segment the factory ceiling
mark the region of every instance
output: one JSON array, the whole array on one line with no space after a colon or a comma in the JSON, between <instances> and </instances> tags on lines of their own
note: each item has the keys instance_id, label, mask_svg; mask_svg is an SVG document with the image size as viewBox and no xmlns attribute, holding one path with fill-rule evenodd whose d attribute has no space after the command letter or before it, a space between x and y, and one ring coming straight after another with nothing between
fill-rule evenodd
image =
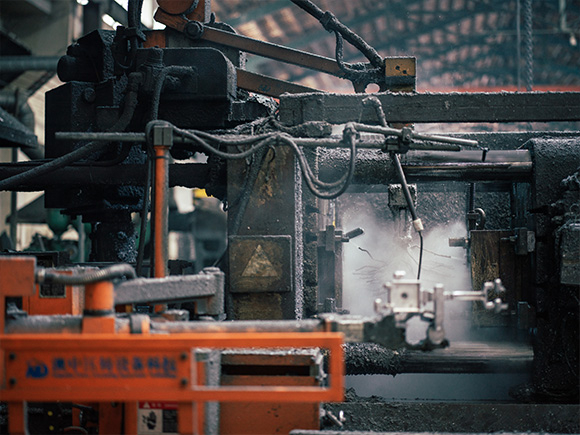
<instances>
[{"instance_id":1,"label":"factory ceiling","mask_svg":"<svg viewBox=\"0 0 580 435\"><path fill-rule=\"evenodd\" d=\"M316 4L322 9L331 11L341 21L360 35L383 56L415 56L417 60L418 90L517 90L519 81L520 89L525 90L526 76L529 72L525 48L527 33L525 0L498 1L494 0L316 0ZM533 89L579 89L580 82L580 2L544 0L532 3L533 61ZM335 57L335 36L327 32L318 21L289 1L281 0L213 0L212 7L218 20L231 24L238 32L251 37L305 50L330 57ZM256 57L249 57L248 69L292 81L299 81L311 87L347 92L351 89L347 82L303 69ZM346 43L344 55L346 61L356 62L365 60L356 49Z\"/></svg>"}]
</instances>

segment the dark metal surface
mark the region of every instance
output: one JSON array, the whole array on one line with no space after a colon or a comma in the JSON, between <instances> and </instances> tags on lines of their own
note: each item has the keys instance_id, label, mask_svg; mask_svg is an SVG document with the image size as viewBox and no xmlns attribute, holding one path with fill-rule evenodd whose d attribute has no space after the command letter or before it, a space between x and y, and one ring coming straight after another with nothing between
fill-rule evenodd
<instances>
[{"instance_id":1,"label":"dark metal surface","mask_svg":"<svg viewBox=\"0 0 580 435\"><path fill-rule=\"evenodd\" d=\"M401 162L405 173L410 182L422 181L467 180L507 180L530 181L532 166L529 153L525 151L512 150L508 151L488 151L485 162L482 162L482 152L468 150L457 152L431 152L411 151L404 155ZM389 184L398 182L397 175L390 155L381 151L371 150L360 150L357 155L356 165L353 184ZM320 149L319 154L319 164L321 177L331 179L346 171L349 159L348 153L341 149Z\"/></svg>"},{"instance_id":2,"label":"dark metal surface","mask_svg":"<svg viewBox=\"0 0 580 435\"><path fill-rule=\"evenodd\" d=\"M275 236L269 235L267 236L230 236L228 240L230 265L229 272L230 292L237 293L279 293L292 291L292 271L293 267L292 254L292 238L288 235Z\"/></svg>"},{"instance_id":3,"label":"dark metal surface","mask_svg":"<svg viewBox=\"0 0 580 435\"><path fill-rule=\"evenodd\" d=\"M301 185L295 158L291 150L286 147L278 147L265 153L264 157L255 155L249 167L245 160L229 161L227 169L228 190L227 194L228 200L232 205L228 213L228 233L232 236L245 236L258 237L280 236L289 238L290 254L284 249L280 249L267 259L271 264L280 264L280 270L291 271L282 275L285 281L276 291L263 293L247 292L233 292L228 295L232 298L226 304L228 308L228 318L238 320L263 319L292 319L300 316L302 309L302 234ZM238 270L242 274L250 259L244 256L233 256L231 249L228 256L230 270ZM228 294L232 289L235 283L229 279ZM285 289L281 294L279 289Z\"/></svg>"},{"instance_id":4,"label":"dark metal surface","mask_svg":"<svg viewBox=\"0 0 580 435\"><path fill-rule=\"evenodd\" d=\"M22 147L23 149L30 148L34 148L38 147L37 138L33 131L32 131L11 115L5 110L0 107L0 148L5 147Z\"/></svg>"},{"instance_id":5,"label":"dark metal surface","mask_svg":"<svg viewBox=\"0 0 580 435\"><path fill-rule=\"evenodd\" d=\"M580 307L577 288L560 284L558 250L557 242L561 235L561 226L567 219L574 220L573 215L561 216L566 211L574 210L573 203L578 203L578 190L569 191L564 180L572 177L578 170L580 163L580 138L538 138L529 141L526 145L532 152L534 164L534 178L531 191L536 235L535 273L532 279L536 298L534 302L537 309L537 325L534 343L535 347L534 386L533 397L539 397L543 400L579 400L579 331ZM572 195L574 200L566 201L566 195Z\"/></svg>"},{"instance_id":6,"label":"dark metal surface","mask_svg":"<svg viewBox=\"0 0 580 435\"><path fill-rule=\"evenodd\" d=\"M535 93L449 93L445 94L427 93L412 94L406 93L385 93L375 94L384 108L388 122L406 123L465 122L567 121L580 121L580 93L574 92ZM323 120L332 123L339 124L357 120L364 123L377 123L377 116L372 108L363 106L362 101L369 96L365 94L344 95L332 94L283 95L280 100L280 118L285 125L295 125L308 121Z\"/></svg>"},{"instance_id":7,"label":"dark metal surface","mask_svg":"<svg viewBox=\"0 0 580 435\"><path fill-rule=\"evenodd\" d=\"M61 56L3 56L0 60L0 72L5 73L32 71L40 70L43 71L55 71L59 60Z\"/></svg>"},{"instance_id":8,"label":"dark metal surface","mask_svg":"<svg viewBox=\"0 0 580 435\"><path fill-rule=\"evenodd\" d=\"M375 374L395 375L403 373L525 373L531 370L533 358L533 351L531 347L515 343L454 342L446 349L435 349L428 352L402 349L392 350L372 343L350 343L345 345L345 357L347 374L352 375Z\"/></svg>"},{"instance_id":9,"label":"dark metal surface","mask_svg":"<svg viewBox=\"0 0 580 435\"><path fill-rule=\"evenodd\" d=\"M493 403L447 403L413 402L365 402L363 397L354 402L325 404L324 408L338 415L339 411L343 411L346 419L343 430L370 431L383 431L408 432L412 427L412 433L444 433L450 430L472 433L487 433L504 431L515 432L566 433L580 433L579 409L578 405L556 405ZM302 432L293 432L298 435Z\"/></svg>"}]
</instances>

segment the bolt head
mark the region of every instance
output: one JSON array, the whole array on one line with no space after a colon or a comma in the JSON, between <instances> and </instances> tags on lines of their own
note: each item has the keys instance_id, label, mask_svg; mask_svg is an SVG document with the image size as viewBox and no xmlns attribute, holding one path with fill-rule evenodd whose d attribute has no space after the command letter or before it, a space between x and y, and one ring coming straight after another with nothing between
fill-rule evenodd
<instances>
[{"instance_id":1,"label":"bolt head","mask_svg":"<svg viewBox=\"0 0 580 435\"><path fill-rule=\"evenodd\" d=\"M96 98L96 94L93 88L85 88L83 91L82 96L83 100L88 103L92 103L95 102Z\"/></svg>"}]
</instances>

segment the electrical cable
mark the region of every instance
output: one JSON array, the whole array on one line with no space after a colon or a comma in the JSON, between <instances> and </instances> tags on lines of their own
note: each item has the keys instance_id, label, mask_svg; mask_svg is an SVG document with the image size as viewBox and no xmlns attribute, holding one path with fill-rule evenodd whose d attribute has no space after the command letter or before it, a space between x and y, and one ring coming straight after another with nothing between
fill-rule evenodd
<instances>
[{"instance_id":1,"label":"electrical cable","mask_svg":"<svg viewBox=\"0 0 580 435\"><path fill-rule=\"evenodd\" d=\"M91 142L65 155L50 161L40 166L35 167L25 172L7 178L0 181L0 191L13 189L33 179L47 174L69 165L77 161L87 157L109 145L109 142Z\"/></svg>"},{"instance_id":2,"label":"electrical cable","mask_svg":"<svg viewBox=\"0 0 580 435\"><path fill-rule=\"evenodd\" d=\"M356 158L356 143L357 131L350 125L344 128L343 139L349 144L350 152L350 158L348 170L341 178L333 182L325 182L318 179L314 174L304 154L298 145L294 142L290 136L284 133L272 133L259 136L250 140L246 139L247 144L257 143L246 150L238 153L233 153L222 151L214 147L201 137L221 144L232 145L241 143L231 142L216 137L210 134L197 131L185 130L172 126L175 133L183 137L189 138L194 141L196 145L211 153L216 155L221 158L228 160L242 159L254 154L264 147L269 146L274 142L285 145L290 146L296 156L305 181L308 187L314 195L322 199L333 199L344 193L350 184L354 173ZM325 192L319 188L326 190L334 189L338 187L338 189L332 192ZM151 130L152 124L150 123L147 128ZM167 126L168 122L163 124Z\"/></svg>"},{"instance_id":3,"label":"electrical cable","mask_svg":"<svg viewBox=\"0 0 580 435\"><path fill-rule=\"evenodd\" d=\"M419 281L421 273L423 253L423 237L422 233L423 229L423 225L420 218L418 218L414 202L411 196L404 172L398 154L391 152L391 156L401 187L403 194L412 217L413 225L420 238L420 247L418 267L417 278ZM375 109L378 120L381 125L386 128L388 127L386 116L381 103L379 99L373 96L364 99L363 104L372 105Z\"/></svg>"},{"instance_id":4,"label":"electrical cable","mask_svg":"<svg viewBox=\"0 0 580 435\"><path fill-rule=\"evenodd\" d=\"M362 83L379 83L384 80L384 73L381 67L379 67L372 69L368 69L365 64L347 64L344 62L343 47L343 36L337 31L335 31L336 41L335 56L338 66L345 73L345 78L353 82Z\"/></svg>"},{"instance_id":5,"label":"electrical cable","mask_svg":"<svg viewBox=\"0 0 580 435\"><path fill-rule=\"evenodd\" d=\"M420 278L422 266L423 253L424 249L423 250L424 241L423 236L421 230L420 232L419 230L418 235L419 233L420 243L419 260L418 265L417 280L421 279Z\"/></svg>"}]
</instances>

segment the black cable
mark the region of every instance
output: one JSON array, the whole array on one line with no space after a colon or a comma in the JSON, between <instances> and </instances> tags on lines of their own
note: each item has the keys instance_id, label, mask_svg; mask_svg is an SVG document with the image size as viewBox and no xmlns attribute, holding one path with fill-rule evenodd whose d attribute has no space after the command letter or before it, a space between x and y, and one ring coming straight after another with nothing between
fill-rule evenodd
<instances>
[{"instance_id":1,"label":"black cable","mask_svg":"<svg viewBox=\"0 0 580 435\"><path fill-rule=\"evenodd\" d=\"M67 166L77 161L87 157L109 145L108 142L96 142L91 142L61 157L51 160L51 161L40 166L35 167L27 171L2 180L0 182L0 190L11 190L33 179Z\"/></svg>"},{"instance_id":2,"label":"black cable","mask_svg":"<svg viewBox=\"0 0 580 435\"><path fill-rule=\"evenodd\" d=\"M321 22L325 29L329 31L334 31L340 33L345 39L362 53L370 62L374 67L382 69L384 66L383 60L376 50L371 46L362 38L345 25L340 22L331 12L324 12L312 2L308 0L290 0L296 5L308 13Z\"/></svg>"},{"instance_id":3,"label":"black cable","mask_svg":"<svg viewBox=\"0 0 580 435\"><path fill-rule=\"evenodd\" d=\"M424 242L422 232L418 232L420 239L420 249L418 266L417 279L418 281L420 278L422 265L423 251L424 251L423 246Z\"/></svg>"},{"instance_id":4,"label":"black cable","mask_svg":"<svg viewBox=\"0 0 580 435\"><path fill-rule=\"evenodd\" d=\"M128 0L128 26L140 29L141 27L141 17L143 2L143 0Z\"/></svg>"},{"instance_id":5,"label":"black cable","mask_svg":"<svg viewBox=\"0 0 580 435\"><path fill-rule=\"evenodd\" d=\"M274 141L290 146L293 150L296 156L303 175L307 185L314 195L322 199L333 199L341 195L348 187L354 174L354 170L356 159L356 132L353 127L345 127L344 140L348 141L350 145L350 162L348 171L339 180L330 183L324 182L316 178L311 169L302 151L289 135L285 134L275 133L258 137L260 142L245 151L237 153L231 153L222 151L217 149L200 137L202 135L210 140L214 140L231 145L233 144L205 133L190 131L173 127L176 134L186 137L195 141L196 145L200 146L207 151L227 160L245 158L255 153L266 146L269 146ZM331 189L339 186L342 186L334 192L323 192L318 188ZM147 128L151 128L152 122Z\"/></svg>"},{"instance_id":6,"label":"black cable","mask_svg":"<svg viewBox=\"0 0 580 435\"><path fill-rule=\"evenodd\" d=\"M343 37L339 32L335 31L336 41L335 57L339 68L345 73L345 78L353 82L364 83L379 83L384 76L383 69L379 67L372 69L368 69L365 64L347 64L344 62L343 49Z\"/></svg>"},{"instance_id":7,"label":"black cable","mask_svg":"<svg viewBox=\"0 0 580 435\"><path fill-rule=\"evenodd\" d=\"M237 201L237 208L235 216L232 220L232 224L230 227L231 231L231 235L237 235L244 215L257 179L265 157L268 151L268 148L262 148L253 155L253 160L247 175L244 188L241 193Z\"/></svg>"},{"instance_id":8,"label":"black cable","mask_svg":"<svg viewBox=\"0 0 580 435\"><path fill-rule=\"evenodd\" d=\"M172 74L179 73L186 73L192 71L192 67L180 66L168 66L163 68L158 76L157 75L153 92L150 120L158 120L158 115L162 88L167 77Z\"/></svg>"},{"instance_id":9,"label":"black cable","mask_svg":"<svg viewBox=\"0 0 580 435\"><path fill-rule=\"evenodd\" d=\"M145 252L145 241L148 222L147 216L149 211L150 198L149 191L150 193L152 174L152 164L153 160L148 155L147 168L146 183L144 188L144 192L142 200L142 205L140 225L139 238L138 253L136 263L136 272L137 276L142 276L142 269Z\"/></svg>"},{"instance_id":10,"label":"black cable","mask_svg":"<svg viewBox=\"0 0 580 435\"><path fill-rule=\"evenodd\" d=\"M420 246L417 279L420 279L422 265L423 251L423 246L422 223L418 217L414 203L411 196L404 172L402 168L398 154L391 152L391 156L408 207L410 211L415 229L418 232L420 240ZM387 121L381 102L377 97L372 96L367 98L363 101L363 104L374 106L379 123L384 127L388 127Z\"/></svg>"}]
</instances>

